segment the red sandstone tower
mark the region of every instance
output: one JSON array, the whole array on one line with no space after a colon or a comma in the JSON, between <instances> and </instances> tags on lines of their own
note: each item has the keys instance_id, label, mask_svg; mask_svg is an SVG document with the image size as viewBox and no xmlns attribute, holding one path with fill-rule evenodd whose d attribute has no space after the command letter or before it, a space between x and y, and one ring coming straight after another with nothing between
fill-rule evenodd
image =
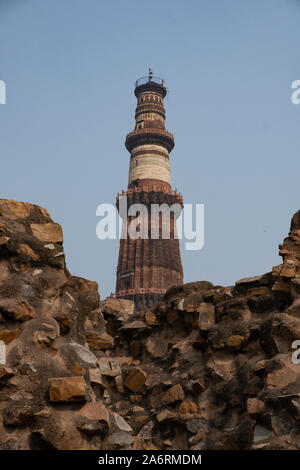
<instances>
[{"instance_id":1,"label":"red sandstone tower","mask_svg":"<svg viewBox=\"0 0 300 470\"><path fill-rule=\"evenodd\" d=\"M174 137L165 128L165 116L164 101L167 91L164 80L154 77L150 68L148 77L144 77L136 81L135 94L137 101L135 116L136 123L135 130L127 135L125 145L131 155L129 171L128 189L117 196L117 206L120 211L120 196L127 196L127 204L128 208L133 204L143 204L147 207L149 215L147 224L148 238L132 239L129 235L120 241L120 247L117 273L116 296L122 298L133 299L137 310L152 308L159 300L170 286L183 284L183 273L178 239L176 237L176 218L178 214L170 213L170 238L166 239L162 236L165 219L159 218L158 225L158 238L154 239L151 235L154 223L150 216L152 204L166 204L170 208L174 203L183 207L183 197L171 188L169 154L174 146ZM123 223L123 229L129 226L133 217L127 216Z\"/></svg>"}]
</instances>

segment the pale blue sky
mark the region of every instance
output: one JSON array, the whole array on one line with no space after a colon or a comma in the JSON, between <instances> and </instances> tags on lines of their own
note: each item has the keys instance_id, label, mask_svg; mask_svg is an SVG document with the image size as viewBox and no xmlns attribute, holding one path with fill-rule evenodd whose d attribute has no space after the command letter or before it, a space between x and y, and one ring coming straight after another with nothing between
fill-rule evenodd
<instances>
[{"instance_id":1,"label":"pale blue sky","mask_svg":"<svg viewBox=\"0 0 300 470\"><path fill-rule=\"evenodd\" d=\"M239 278L267 272L279 262L277 246L287 234L292 214L300 208L299 187L300 107L291 103L291 82L300 78L300 2L296 0L126 0L0 0L0 79L7 83L7 104L0 107L1 197L27 201L47 207L54 220L63 225L68 268L74 274L98 281L102 298L114 290L119 241L99 241L96 237L96 207L101 203L115 202L116 193L127 186L129 155L124 146L125 135L134 127L135 98L133 93L135 80L146 74L149 66L166 81L170 92L166 101L167 127L175 136L176 145L171 155L172 183L184 194L185 203L205 203L205 247L199 252L182 252L185 281L209 280L216 284L230 285Z\"/></svg>"}]
</instances>

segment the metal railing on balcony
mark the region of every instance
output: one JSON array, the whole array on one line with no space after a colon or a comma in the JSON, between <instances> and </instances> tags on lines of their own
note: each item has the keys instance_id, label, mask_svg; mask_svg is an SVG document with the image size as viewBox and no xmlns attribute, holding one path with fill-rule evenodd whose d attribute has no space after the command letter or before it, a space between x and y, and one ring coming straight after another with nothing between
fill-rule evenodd
<instances>
[{"instance_id":1,"label":"metal railing on balcony","mask_svg":"<svg viewBox=\"0 0 300 470\"><path fill-rule=\"evenodd\" d=\"M158 77L150 75L144 77L142 77L137 80L136 79L135 85L136 89L137 87L148 83L154 83L166 88L166 84L164 80Z\"/></svg>"}]
</instances>

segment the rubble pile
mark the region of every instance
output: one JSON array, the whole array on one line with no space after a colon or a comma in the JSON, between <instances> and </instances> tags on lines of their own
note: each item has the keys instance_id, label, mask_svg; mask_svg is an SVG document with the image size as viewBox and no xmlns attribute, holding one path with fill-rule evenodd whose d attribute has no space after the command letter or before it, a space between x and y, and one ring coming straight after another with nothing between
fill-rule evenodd
<instances>
[{"instance_id":1,"label":"rubble pile","mask_svg":"<svg viewBox=\"0 0 300 470\"><path fill-rule=\"evenodd\" d=\"M193 449L300 449L300 368L295 341L300 340L300 210L293 218L289 235L279 247L283 262L264 275L238 280L234 286L222 287L203 281L172 287L153 311L134 312L133 301L111 297L100 303L97 284L71 275L66 268L61 227L52 221L46 210L34 205L0 199L0 348L5 343L6 363L0 365L0 449L146 449L152 450Z\"/></svg>"}]
</instances>

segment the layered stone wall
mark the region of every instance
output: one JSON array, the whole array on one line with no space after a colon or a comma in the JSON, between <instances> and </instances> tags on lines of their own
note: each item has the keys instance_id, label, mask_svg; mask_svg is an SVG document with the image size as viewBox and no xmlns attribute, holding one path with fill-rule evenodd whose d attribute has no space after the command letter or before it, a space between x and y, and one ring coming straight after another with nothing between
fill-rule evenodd
<instances>
[{"instance_id":1,"label":"layered stone wall","mask_svg":"<svg viewBox=\"0 0 300 470\"><path fill-rule=\"evenodd\" d=\"M166 94L166 87L153 82L149 76L149 81L135 89L137 104L135 116L136 122L135 129L126 138L126 147L131 154L129 171L128 186L126 193L129 207L133 204L146 204L147 209L151 211L151 204L168 204L179 203L182 207L183 203L181 195L173 192L171 188L169 153L174 148L174 138L165 128L165 119L164 98ZM157 299L173 284L180 284L184 281L178 241L175 237L174 217L170 219L170 240L163 239L162 233L163 225L158 226L159 239L151 240L151 226L153 222L150 217L147 222L149 229L149 236L147 240L141 239L135 240L129 239L121 240L117 273L116 296L132 299L136 299L136 308L151 307ZM128 227L132 219L129 218L122 223ZM144 294L144 305L141 300ZM120 201L117 197L117 206Z\"/></svg>"},{"instance_id":2,"label":"layered stone wall","mask_svg":"<svg viewBox=\"0 0 300 470\"><path fill-rule=\"evenodd\" d=\"M132 299L109 298L100 303L97 283L72 276L66 268L61 226L51 219L48 211L35 205L0 199L0 341L5 343L5 363L0 365L0 449L39 450L85 449L90 450L110 449L189 450L300 449L300 372L299 355L293 341L300 341L300 211L293 217L289 235L279 247L283 262L266 274L238 280L234 286L222 287L203 281L172 287L165 295L152 293L136 293ZM153 304L161 300L154 310L135 308Z\"/></svg>"}]
</instances>

